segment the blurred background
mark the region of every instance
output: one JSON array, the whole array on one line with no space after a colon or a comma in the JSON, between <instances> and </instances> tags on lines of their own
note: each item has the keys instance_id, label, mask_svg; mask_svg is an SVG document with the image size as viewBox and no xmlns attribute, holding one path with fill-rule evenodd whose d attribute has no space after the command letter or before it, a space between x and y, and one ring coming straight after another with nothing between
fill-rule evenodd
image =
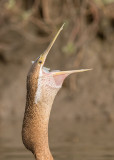
<instances>
[{"instance_id":1,"label":"blurred background","mask_svg":"<svg viewBox=\"0 0 114 160\"><path fill-rule=\"evenodd\" d=\"M34 159L31 153L24 148L21 138L21 129L25 106L26 88L26 77L32 61L36 59L46 48L62 24L65 22L64 30L61 33L49 54L46 63L46 67L63 70L85 68L93 68L93 70L88 72L76 74L68 77L65 81L54 102L51 114L49 128L49 137L50 147L55 159L64 160L113 160L114 158L114 0L34 0L1 0L0 3L0 160L30 160Z\"/></svg>"}]
</instances>

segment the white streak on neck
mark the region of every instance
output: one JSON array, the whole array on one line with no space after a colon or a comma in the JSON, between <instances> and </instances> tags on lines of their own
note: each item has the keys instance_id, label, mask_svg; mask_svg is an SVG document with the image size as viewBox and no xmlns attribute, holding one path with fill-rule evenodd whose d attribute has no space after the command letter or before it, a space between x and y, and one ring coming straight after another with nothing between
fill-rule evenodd
<instances>
[{"instance_id":1,"label":"white streak on neck","mask_svg":"<svg viewBox=\"0 0 114 160\"><path fill-rule=\"evenodd\" d=\"M41 91L41 87L42 85L41 84L42 78L38 78L37 91L36 89L35 100L35 104L37 104L40 99ZM42 77L42 69L40 67L39 77Z\"/></svg>"}]
</instances>

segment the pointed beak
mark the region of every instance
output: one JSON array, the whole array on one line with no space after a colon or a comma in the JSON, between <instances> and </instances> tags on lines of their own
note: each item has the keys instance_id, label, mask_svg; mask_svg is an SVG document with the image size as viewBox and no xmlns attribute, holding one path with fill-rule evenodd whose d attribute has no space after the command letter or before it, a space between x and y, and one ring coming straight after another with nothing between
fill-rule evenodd
<instances>
[{"instance_id":1,"label":"pointed beak","mask_svg":"<svg viewBox=\"0 0 114 160\"><path fill-rule=\"evenodd\" d=\"M41 57L42 63L43 64L44 64L47 56L52 47L56 40L62 30L64 26L64 24L63 24L55 36L52 41L49 45L48 47L40 57Z\"/></svg>"},{"instance_id":2,"label":"pointed beak","mask_svg":"<svg viewBox=\"0 0 114 160\"><path fill-rule=\"evenodd\" d=\"M93 70L91 69L79 69L81 70L76 70L62 71L52 72L52 74L56 76L59 75L67 75L67 76L74 73L83 72Z\"/></svg>"},{"instance_id":3,"label":"pointed beak","mask_svg":"<svg viewBox=\"0 0 114 160\"><path fill-rule=\"evenodd\" d=\"M81 70L77 70L63 71L56 71L48 72L53 75L53 76L57 81L60 80L61 82L69 75L73 73L83 72L88 71L93 69L79 69ZM41 67L43 67L44 64L48 54L56 40L62 30L64 26L64 24L63 24L55 36L52 41L49 45L47 49L45 50L43 54L41 54L40 59L38 58L37 57L37 61L39 59L39 61L43 62L42 63Z\"/></svg>"}]
</instances>

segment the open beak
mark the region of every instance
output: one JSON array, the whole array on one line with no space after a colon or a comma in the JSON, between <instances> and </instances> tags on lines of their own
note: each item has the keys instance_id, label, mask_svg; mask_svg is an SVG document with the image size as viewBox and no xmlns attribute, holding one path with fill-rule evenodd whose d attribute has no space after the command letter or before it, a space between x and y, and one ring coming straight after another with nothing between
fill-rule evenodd
<instances>
[{"instance_id":1,"label":"open beak","mask_svg":"<svg viewBox=\"0 0 114 160\"><path fill-rule=\"evenodd\" d=\"M63 77L65 78L69 75L73 73L82 72L91 70L93 69L83 69L77 70L63 71L57 71L59 70L55 71L57 70L49 72L47 68L43 67L44 64L47 56L55 41L62 30L64 26L64 24L63 24L55 36L52 41L49 45L47 49L45 51L40 57L42 61L42 67L46 69L47 69L47 71L55 77L59 77L58 78L62 76Z\"/></svg>"}]
</instances>

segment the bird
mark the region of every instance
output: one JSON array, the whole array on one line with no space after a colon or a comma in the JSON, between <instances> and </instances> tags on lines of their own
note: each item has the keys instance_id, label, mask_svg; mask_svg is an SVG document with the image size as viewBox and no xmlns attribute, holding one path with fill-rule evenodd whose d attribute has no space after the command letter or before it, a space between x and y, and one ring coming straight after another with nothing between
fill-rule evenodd
<instances>
[{"instance_id":1,"label":"bird","mask_svg":"<svg viewBox=\"0 0 114 160\"><path fill-rule=\"evenodd\" d=\"M36 160L53 160L53 157L50 150L48 140L48 127L50 114L53 102L56 95L62 86L63 82L67 76L73 73L82 72L87 71L92 69L69 70L69 71L52 70L52 71L48 68L44 67L44 64L48 54L58 36L63 28L64 24L63 24L45 51L34 61L33 61L27 76L27 87L26 102L24 115L22 127L22 141L26 148L32 152Z\"/></svg>"}]
</instances>

